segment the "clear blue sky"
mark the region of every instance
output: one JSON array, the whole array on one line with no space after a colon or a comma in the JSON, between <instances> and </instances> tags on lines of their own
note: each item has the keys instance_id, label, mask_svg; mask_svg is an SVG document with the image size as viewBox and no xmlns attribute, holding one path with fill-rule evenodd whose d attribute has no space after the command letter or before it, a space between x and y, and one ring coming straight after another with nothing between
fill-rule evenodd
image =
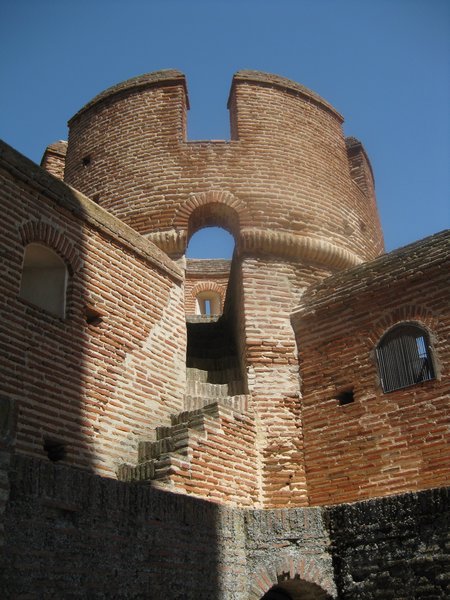
<instances>
[{"instance_id":1,"label":"clear blue sky","mask_svg":"<svg viewBox=\"0 0 450 600\"><path fill-rule=\"evenodd\" d=\"M187 75L191 106L188 126L190 139L229 139L226 102L233 73L241 69L255 69L284 75L318 92L345 116L345 133L359 138L366 147L375 173L378 202L388 251L449 227L450 221L450 1L444 0L51 0L2 0L0 8L0 36L1 52L0 137L38 163L47 144L67 137L66 121L99 91L135 75L165 68L177 68Z\"/></svg>"}]
</instances>

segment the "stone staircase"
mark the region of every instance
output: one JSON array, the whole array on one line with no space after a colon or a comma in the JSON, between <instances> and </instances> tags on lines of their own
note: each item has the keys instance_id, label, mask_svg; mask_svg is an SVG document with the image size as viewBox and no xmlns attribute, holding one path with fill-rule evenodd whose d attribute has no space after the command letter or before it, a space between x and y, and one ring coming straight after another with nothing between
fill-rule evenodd
<instances>
[{"instance_id":1,"label":"stone staircase","mask_svg":"<svg viewBox=\"0 0 450 600\"><path fill-rule=\"evenodd\" d=\"M196 317L188 321L187 373L186 394L184 400L184 411L170 417L171 425L156 427L151 438L138 443L138 465L122 464L118 470L118 480L143 482L152 480L168 484L173 474L188 470L193 451L210 433L220 433L222 418L233 418L235 413L246 413L248 409L248 397L244 392L244 386L234 345L225 321L220 318Z\"/></svg>"}]
</instances>

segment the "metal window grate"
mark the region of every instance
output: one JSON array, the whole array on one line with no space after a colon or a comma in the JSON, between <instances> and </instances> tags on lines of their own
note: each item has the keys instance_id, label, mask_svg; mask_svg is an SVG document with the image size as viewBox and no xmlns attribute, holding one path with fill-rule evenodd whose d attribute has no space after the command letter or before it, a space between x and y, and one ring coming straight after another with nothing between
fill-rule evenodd
<instances>
[{"instance_id":1,"label":"metal window grate","mask_svg":"<svg viewBox=\"0 0 450 600\"><path fill-rule=\"evenodd\" d=\"M380 374L382 387L385 393L413 385L425 381L430 380L435 377L427 333L420 327L413 325L400 325L391 330L382 338L376 351Z\"/></svg>"}]
</instances>

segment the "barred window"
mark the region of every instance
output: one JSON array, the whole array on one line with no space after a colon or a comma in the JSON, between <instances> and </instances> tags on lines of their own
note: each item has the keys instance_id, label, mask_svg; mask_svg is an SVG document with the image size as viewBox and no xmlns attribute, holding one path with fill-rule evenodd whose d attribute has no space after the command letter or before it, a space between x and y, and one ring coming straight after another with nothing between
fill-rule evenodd
<instances>
[{"instance_id":1,"label":"barred window","mask_svg":"<svg viewBox=\"0 0 450 600\"><path fill-rule=\"evenodd\" d=\"M376 350L382 388L385 393L413 385L425 381L433 379L435 376L428 334L424 329L416 325L406 323L396 326L383 336Z\"/></svg>"}]
</instances>

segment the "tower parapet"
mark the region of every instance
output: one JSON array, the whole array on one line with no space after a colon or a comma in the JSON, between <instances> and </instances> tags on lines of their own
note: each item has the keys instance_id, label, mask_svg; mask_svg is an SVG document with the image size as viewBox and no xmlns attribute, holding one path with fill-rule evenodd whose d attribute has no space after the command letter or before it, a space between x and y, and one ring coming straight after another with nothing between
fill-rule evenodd
<instances>
[{"instance_id":1,"label":"tower parapet","mask_svg":"<svg viewBox=\"0 0 450 600\"><path fill-rule=\"evenodd\" d=\"M292 258L303 256L303 248L329 248L316 256L336 263L335 255L341 253L349 258L341 266L349 266L377 256L383 249L382 235L375 204L371 200L371 191L355 175L355 164L349 165L348 149L342 130L342 116L327 102L310 90L288 79L255 71L240 71L234 76L229 99L232 139L227 142L186 142L186 111L189 107L185 78L179 71L161 71L128 80L100 94L79 111L69 122L70 131L66 165L65 180L175 256L183 254L190 235L205 222L222 226L232 232L239 248L272 253L281 245L273 244L272 232L276 231L287 239L282 254L286 255L286 247L292 248ZM260 240L249 244L249 238Z\"/></svg>"}]
</instances>

